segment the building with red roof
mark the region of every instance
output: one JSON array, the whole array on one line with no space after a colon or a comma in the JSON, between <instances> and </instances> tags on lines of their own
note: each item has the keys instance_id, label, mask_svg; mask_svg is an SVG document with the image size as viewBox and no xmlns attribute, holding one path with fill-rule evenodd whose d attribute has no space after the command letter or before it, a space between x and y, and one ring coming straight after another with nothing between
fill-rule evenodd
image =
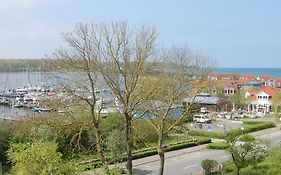
<instances>
[{"instance_id":1,"label":"building with red roof","mask_svg":"<svg viewBox=\"0 0 281 175\"><path fill-rule=\"evenodd\" d=\"M271 111L272 107L272 98L273 98L276 91L272 88L267 86L265 86L261 88L256 90L254 89L247 89L245 92L245 96L249 101L248 110L250 111L257 112L261 112L266 113Z\"/></svg>"}]
</instances>

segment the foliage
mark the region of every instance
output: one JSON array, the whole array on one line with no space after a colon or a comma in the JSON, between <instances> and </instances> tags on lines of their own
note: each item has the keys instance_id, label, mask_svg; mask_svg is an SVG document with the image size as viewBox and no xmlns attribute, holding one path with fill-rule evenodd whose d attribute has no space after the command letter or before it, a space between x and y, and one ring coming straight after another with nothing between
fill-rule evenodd
<instances>
[{"instance_id":1,"label":"foliage","mask_svg":"<svg viewBox=\"0 0 281 175\"><path fill-rule=\"evenodd\" d=\"M249 142L254 141L255 141L255 138L253 136L246 134L244 134L239 137L239 141Z\"/></svg>"},{"instance_id":2,"label":"foliage","mask_svg":"<svg viewBox=\"0 0 281 175\"><path fill-rule=\"evenodd\" d=\"M273 122L269 122L253 121L244 121L243 124L244 122L244 127L245 127L243 132L245 133L249 133L265 129L274 127L276 126ZM242 132L240 128L236 128L238 129L232 129L232 130L228 132L228 136L229 135L237 136L242 134Z\"/></svg>"},{"instance_id":3,"label":"foliage","mask_svg":"<svg viewBox=\"0 0 281 175\"><path fill-rule=\"evenodd\" d=\"M281 92L276 92L272 100L273 105L275 109L275 113L277 113L281 111Z\"/></svg>"},{"instance_id":4,"label":"foliage","mask_svg":"<svg viewBox=\"0 0 281 175\"><path fill-rule=\"evenodd\" d=\"M192 136L201 136L213 138L224 139L224 135L223 133L215 132L211 132L199 130L193 130L188 133Z\"/></svg>"},{"instance_id":5,"label":"foliage","mask_svg":"<svg viewBox=\"0 0 281 175\"><path fill-rule=\"evenodd\" d=\"M153 142L157 141L158 137L157 133L153 127L149 123L144 120L146 119L139 119L134 122L133 136L134 140L134 146L137 147L149 146L149 143L153 143Z\"/></svg>"},{"instance_id":6,"label":"foliage","mask_svg":"<svg viewBox=\"0 0 281 175\"><path fill-rule=\"evenodd\" d=\"M0 162L4 163L5 164L7 163L7 159L6 152L9 148L9 144L11 132L10 124L9 123L5 123L3 122L0 128Z\"/></svg>"},{"instance_id":7,"label":"foliage","mask_svg":"<svg viewBox=\"0 0 281 175\"><path fill-rule=\"evenodd\" d=\"M118 129L122 129L122 126L124 122L124 118L120 115L122 114L116 113L111 113L109 114L105 117L101 119L101 124L100 122L101 128L101 130L103 134L107 134L113 131Z\"/></svg>"},{"instance_id":8,"label":"foliage","mask_svg":"<svg viewBox=\"0 0 281 175\"><path fill-rule=\"evenodd\" d=\"M115 162L115 163L122 158L123 153L126 151L126 146L124 132L123 132L119 130L114 130L107 136L106 140L106 144L105 144L110 154L108 155L111 157L111 161Z\"/></svg>"},{"instance_id":9,"label":"foliage","mask_svg":"<svg viewBox=\"0 0 281 175\"><path fill-rule=\"evenodd\" d=\"M259 141L247 141L243 143L239 144L236 143L237 139L234 135L230 135L227 137L227 141L229 145L229 146L227 150L230 154L232 158L232 160L236 168L236 171L238 175L241 173L241 169L246 167L250 165L256 167L258 163L262 161L267 155L268 151L268 148L263 142Z\"/></svg>"},{"instance_id":10,"label":"foliage","mask_svg":"<svg viewBox=\"0 0 281 175\"><path fill-rule=\"evenodd\" d=\"M43 61L39 59L0 59L0 72L13 72L30 71L38 71L42 70L42 68L46 65L43 65Z\"/></svg>"},{"instance_id":11,"label":"foliage","mask_svg":"<svg viewBox=\"0 0 281 175\"><path fill-rule=\"evenodd\" d=\"M217 142L213 143L209 143L207 146L207 148L212 149L227 149L229 145L225 142Z\"/></svg>"},{"instance_id":12,"label":"foliage","mask_svg":"<svg viewBox=\"0 0 281 175\"><path fill-rule=\"evenodd\" d=\"M237 91L236 93L231 96L230 97L231 102L235 105L236 109L244 109L242 108L246 105L246 101L245 94L243 91Z\"/></svg>"},{"instance_id":13,"label":"foliage","mask_svg":"<svg viewBox=\"0 0 281 175\"><path fill-rule=\"evenodd\" d=\"M216 96L219 97L224 97L225 94L225 90L223 86L218 86L215 88L216 92Z\"/></svg>"},{"instance_id":14,"label":"foliage","mask_svg":"<svg viewBox=\"0 0 281 175\"><path fill-rule=\"evenodd\" d=\"M230 173L235 171L236 169L235 165L232 160L228 160L230 161L225 161L227 162L223 163L223 171L226 173Z\"/></svg>"},{"instance_id":15,"label":"foliage","mask_svg":"<svg viewBox=\"0 0 281 175\"><path fill-rule=\"evenodd\" d=\"M281 165L281 148L280 146L276 148L275 148L270 152L268 158L267 156L263 162L262 162L260 166L263 166L266 170L266 174L268 175L272 175L281 174L280 163Z\"/></svg>"},{"instance_id":16,"label":"foliage","mask_svg":"<svg viewBox=\"0 0 281 175\"><path fill-rule=\"evenodd\" d=\"M40 142L36 143L13 143L8 151L8 156L13 166L12 169L15 173L19 175L34 174L40 174L44 175L53 174L71 174L75 173L74 166L69 163L65 164L62 163L61 154L57 152L57 144L53 142Z\"/></svg>"},{"instance_id":17,"label":"foliage","mask_svg":"<svg viewBox=\"0 0 281 175\"><path fill-rule=\"evenodd\" d=\"M280 164L281 162L281 158L280 160L281 154L281 147L279 146L280 147L273 148L266 157L258 162L258 164L254 165L250 165L242 169L241 170L241 174L250 175L272 175L281 174ZM231 161L226 161L228 162L224 163L223 168L226 173L230 173L235 171L236 168L235 167L234 163Z\"/></svg>"},{"instance_id":18,"label":"foliage","mask_svg":"<svg viewBox=\"0 0 281 175\"><path fill-rule=\"evenodd\" d=\"M107 175L120 175L125 174L125 173L124 169L123 169L119 167L115 167L111 168L105 168L104 173Z\"/></svg>"},{"instance_id":19,"label":"foliage","mask_svg":"<svg viewBox=\"0 0 281 175\"><path fill-rule=\"evenodd\" d=\"M202 168L204 169L205 175L209 175L213 172L214 172L218 165L218 162L214 160L206 159L202 161L201 164Z\"/></svg>"}]
</instances>

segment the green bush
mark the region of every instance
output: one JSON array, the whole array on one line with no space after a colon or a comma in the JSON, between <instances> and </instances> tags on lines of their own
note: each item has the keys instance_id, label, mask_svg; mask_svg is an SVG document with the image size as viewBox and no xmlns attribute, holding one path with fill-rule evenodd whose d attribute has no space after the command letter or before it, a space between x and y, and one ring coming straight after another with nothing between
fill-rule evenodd
<instances>
[{"instance_id":1,"label":"green bush","mask_svg":"<svg viewBox=\"0 0 281 175\"><path fill-rule=\"evenodd\" d=\"M217 169L218 163L218 162L214 160L206 159L202 161L201 164L202 168L204 169L205 175L211 175L211 173L215 172L216 167Z\"/></svg>"},{"instance_id":2,"label":"green bush","mask_svg":"<svg viewBox=\"0 0 281 175\"><path fill-rule=\"evenodd\" d=\"M243 141L246 142L247 141L248 142L255 141L255 138L253 136L246 134L244 134L239 137L239 141Z\"/></svg>"},{"instance_id":3,"label":"green bush","mask_svg":"<svg viewBox=\"0 0 281 175\"><path fill-rule=\"evenodd\" d=\"M48 175L49 174L73 174L78 170L74 167L71 162L63 163L61 158L62 154L57 152L57 144L53 142L41 142L37 143L13 143L8 151L8 157L12 164L12 169L17 175L36 174Z\"/></svg>"},{"instance_id":4,"label":"green bush","mask_svg":"<svg viewBox=\"0 0 281 175\"><path fill-rule=\"evenodd\" d=\"M116 130L121 129L122 123L123 125L123 120L124 120L122 116L118 113L111 113L109 114L105 117L101 119L101 127L100 127L102 131L102 133L106 133L107 134L113 131L114 130Z\"/></svg>"},{"instance_id":5,"label":"green bush","mask_svg":"<svg viewBox=\"0 0 281 175\"><path fill-rule=\"evenodd\" d=\"M216 142L214 143L209 143L207 146L207 148L212 149L224 149L228 148L229 145L225 142Z\"/></svg>"},{"instance_id":6,"label":"green bush","mask_svg":"<svg viewBox=\"0 0 281 175\"><path fill-rule=\"evenodd\" d=\"M211 139L208 137L204 137L198 136L200 137L196 137L196 143L199 145L209 143L211 143Z\"/></svg>"},{"instance_id":7,"label":"green bush","mask_svg":"<svg viewBox=\"0 0 281 175\"><path fill-rule=\"evenodd\" d=\"M227 173L230 173L236 171L236 167L232 161L230 160L226 162L223 164L223 171Z\"/></svg>"},{"instance_id":8,"label":"green bush","mask_svg":"<svg viewBox=\"0 0 281 175\"><path fill-rule=\"evenodd\" d=\"M181 149L186 148L187 148L202 144L209 143L211 142L211 140L210 138L202 137L198 137L196 142L188 142L172 145L168 145L165 149L165 151L172 151ZM133 158L136 159L150 156L158 154L157 153L156 147L151 149L146 151L140 152L133 154Z\"/></svg>"},{"instance_id":9,"label":"green bush","mask_svg":"<svg viewBox=\"0 0 281 175\"><path fill-rule=\"evenodd\" d=\"M269 122L253 121L246 121L242 122L244 123L244 128L245 126L243 133L249 133L265 129L274 127L276 126L273 122ZM236 128L238 129L233 129L227 133L230 135L237 136L238 136L242 134L242 132L240 128Z\"/></svg>"},{"instance_id":10,"label":"green bush","mask_svg":"<svg viewBox=\"0 0 281 175\"><path fill-rule=\"evenodd\" d=\"M1 161L4 165L5 164L7 163L7 159L6 152L9 148L9 144L10 140L11 130L10 125L6 123L2 123L2 126L0 128L0 163Z\"/></svg>"},{"instance_id":11,"label":"green bush","mask_svg":"<svg viewBox=\"0 0 281 175\"><path fill-rule=\"evenodd\" d=\"M140 148L146 146L144 143L156 143L154 142L158 140L158 135L155 129L144 119L139 119L135 121L134 126L133 132L134 144L137 148Z\"/></svg>"},{"instance_id":12,"label":"green bush","mask_svg":"<svg viewBox=\"0 0 281 175\"><path fill-rule=\"evenodd\" d=\"M192 136L201 136L213 138L224 139L224 134L222 133L216 132L212 132L197 130L193 130L188 133Z\"/></svg>"},{"instance_id":13,"label":"green bush","mask_svg":"<svg viewBox=\"0 0 281 175\"><path fill-rule=\"evenodd\" d=\"M106 140L106 149L108 152L109 157L110 155L112 161L118 162L119 159L122 158L122 152L123 154L126 150L126 145L124 131L117 130L113 130L115 131L110 132L107 137Z\"/></svg>"}]
</instances>

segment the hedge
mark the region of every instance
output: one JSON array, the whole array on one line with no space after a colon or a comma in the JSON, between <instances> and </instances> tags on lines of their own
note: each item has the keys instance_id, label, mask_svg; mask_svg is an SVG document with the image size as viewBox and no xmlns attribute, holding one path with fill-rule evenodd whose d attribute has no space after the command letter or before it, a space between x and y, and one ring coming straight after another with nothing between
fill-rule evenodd
<instances>
[{"instance_id":1,"label":"hedge","mask_svg":"<svg viewBox=\"0 0 281 175\"><path fill-rule=\"evenodd\" d=\"M244 134L239 137L239 141L243 141L246 142L249 141L247 142L255 141L255 138L253 136L246 134Z\"/></svg>"},{"instance_id":2,"label":"hedge","mask_svg":"<svg viewBox=\"0 0 281 175\"><path fill-rule=\"evenodd\" d=\"M249 133L265 129L275 127L276 125L272 122L268 122L252 121L245 121L243 122L245 127L243 133ZM236 136L238 136L242 134L242 132L240 128L236 128L238 129L232 129L228 134Z\"/></svg>"},{"instance_id":3,"label":"hedge","mask_svg":"<svg viewBox=\"0 0 281 175\"><path fill-rule=\"evenodd\" d=\"M202 136L207 137L220 139L224 139L224 134L219 132L211 132L200 130L193 130L188 133L192 136Z\"/></svg>"},{"instance_id":4,"label":"hedge","mask_svg":"<svg viewBox=\"0 0 281 175\"><path fill-rule=\"evenodd\" d=\"M229 145L225 142L216 142L214 143L209 143L207 146L207 148L212 149L224 149L228 148Z\"/></svg>"},{"instance_id":5,"label":"hedge","mask_svg":"<svg viewBox=\"0 0 281 175\"><path fill-rule=\"evenodd\" d=\"M185 148L187 148L203 144L210 143L211 141L211 139L206 137L198 137L196 143L195 141L191 142L187 142L176 144L167 145L165 149L166 152L171 151L177 150ZM153 148L153 150L143 151L145 152L140 152L133 154L133 159L137 159L146 157L158 154L156 148Z\"/></svg>"},{"instance_id":6,"label":"hedge","mask_svg":"<svg viewBox=\"0 0 281 175\"><path fill-rule=\"evenodd\" d=\"M187 148L203 144L210 143L211 143L211 139L206 137L198 137L196 140L196 141L180 143L178 144L174 144L168 145L164 148L166 152L171 151ZM158 153L155 147L151 148L147 148L142 150L144 151L137 151L134 153L133 154L133 159L137 159L146 157L151 156L159 154ZM96 159L96 162L93 162L89 165L84 165L85 169L88 169L100 167L102 166L102 162L98 160L98 162ZM121 158L120 162L125 161L127 160L125 156L122 158ZM109 163L115 163L110 161L109 161Z\"/></svg>"}]
</instances>

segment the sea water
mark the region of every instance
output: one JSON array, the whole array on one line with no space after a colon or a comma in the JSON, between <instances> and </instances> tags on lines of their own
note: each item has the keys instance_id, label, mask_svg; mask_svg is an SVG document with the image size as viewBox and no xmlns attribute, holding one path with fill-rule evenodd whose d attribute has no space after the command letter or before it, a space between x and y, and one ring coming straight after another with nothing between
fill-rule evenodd
<instances>
[{"instance_id":1,"label":"sea water","mask_svg":"<svg viewBox=\"0 0 281 175\"><path fill-rule=\"evenodd\" d=\"M237 74L253 74L258 76L265 75L270 75L274 78L281 78L281 68L217 68L216 70L215 68L215 73L221 73L226 74L230 73Z\"/></svg>"}]
</instances>

